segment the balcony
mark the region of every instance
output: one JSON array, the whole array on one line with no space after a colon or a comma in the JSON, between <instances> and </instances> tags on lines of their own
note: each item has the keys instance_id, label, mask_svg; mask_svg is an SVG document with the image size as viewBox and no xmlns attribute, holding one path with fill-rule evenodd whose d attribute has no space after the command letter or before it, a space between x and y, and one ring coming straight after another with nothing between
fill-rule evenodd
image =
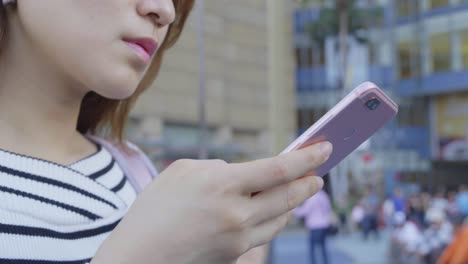
<instances>
[{"instance_id":1,"label":"balcony","mask_svg":"<svg viewBox=\"0 0 468 264\"><path fill-rule=\"evenodd\" d=\"M296 33L301 33L305 31L306 30L306 26L319 18L320 14L320 9L318 8L311 8L307 9L299 9L295 11L294 16L294 28Z\"/></svg>"},{"instance_id":2,"label":"balcony","mask_svg":"<svg viewBox=\"0 0 468 264\"><path fill-rule=\"evenodd\" d=\"M393 66L388 66L376 65L374 64L369 66L369 80L373 82L382 88L387 88L392 86L394 75L394 71L392 67Z\"/></svg>"},{"instance_id":3,"label":"balcony","mask_svg":"<svg viewBox=\"0 0 468 264\"><path fill-rule=\"evenodd\" d=\"M397 18L397 23L398 25L402 25L415 22L429 18L437 16L449 15L458 12L468 11L468 2L464 2L462 3L456 4L427 10L423 12L420 14L413 14L409 16Z\"/></svg>"},{"instance_id":4,"label":"balcony","mask_svg":"<svg viewBox=\"0 0 468 264\"><path fill-rule=\"evenodd\" d=\"M394 139L396 142L396 148L404 150L412 150L417 151L422 158L430 158L431 147L430 146L430 132L428 128L424 127L415 127L407 126L405 127L400 127L394 130Z\"/></svg>"},{"instance_id":5,"label":"balcony","mask_svg":"<svg viewBox=\"0 0 468 264\"><path fill-rule=\"evenodd\" d=\"M327 85L326 77L327 73L325 67L317 67L313 68L299 68L296 73L297 93L306 92L322 91L326 89Z\"/></svg>"},{"instance_id":6,"label":"balcony","mask_svg":"<svg viewBox=\"0 0 468 264\"><path fill-rule=\"evenodd\" d=\"M430 134L428 129L424 127L409 127L391 128L391 125L388 125L373 136L371 141L372 149L377 150L385 150L387 151L391 149L396 150L400 150L413 151L418 153L419 157L425 159L429 159L431 155L430 138ZM301 128L297 130L297 136L299 136L306 131L308 127L306 128Z\"/></svg>"},{"instance_id":7,"label":"balcony","mask_svg":"<svg viewBox=\"0 0 468 264\"><path fill-rule=\"evenodd\" d=\"M430 137L430 133L428 128L424 127L409 126L397 127L396 121L390 123L376 133L371 139L372 149L386 151L390 150L411 151L416 152L422 159L427 159L431 156Z\"/></svg>"},{"instance_id":8,"label":"balcony","mask_svg":"<svg viewBox=\"0 0 468 264\"><path fill-rule=\"evenodd\" d=\"M436 73L424 77L418 78L407 79L399 81L397 89L398 94L403 97L414 96L424 96L437 95L454 92L467 91L468 89L468 70L463 71L453 72Z\"/></svg>"},{"instance_id":9,"label":"balcony","mask_svg":"<svg viewBox=\"0 0 468 264\"><path fill-rule=\"evenodd\" d=\"M296 73L297 93L297 106L300 108L329 108L335 104L340 97L340 90L327 84L327 73L325 67L318 67L314 68L306 68L298 69Z\"/></svg>"}]
</instances>

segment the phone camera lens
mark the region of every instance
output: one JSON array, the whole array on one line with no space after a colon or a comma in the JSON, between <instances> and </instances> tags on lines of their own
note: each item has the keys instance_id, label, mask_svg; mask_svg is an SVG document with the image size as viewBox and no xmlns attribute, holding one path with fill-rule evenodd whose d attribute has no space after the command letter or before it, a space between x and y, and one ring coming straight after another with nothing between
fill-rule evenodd
<instances>
[{"instance_id":1,"label":"phone camera lens","mask_svg":"<svg viewBox=\"0 0 468 264\"><path fill-rule=\"evenodd\" d=\"M366 105L368 109L372 111L377 109L380 105L381 103L378 99L374 98L375 99L372 99L366 102Z\"/></svg>"}]
</instances>

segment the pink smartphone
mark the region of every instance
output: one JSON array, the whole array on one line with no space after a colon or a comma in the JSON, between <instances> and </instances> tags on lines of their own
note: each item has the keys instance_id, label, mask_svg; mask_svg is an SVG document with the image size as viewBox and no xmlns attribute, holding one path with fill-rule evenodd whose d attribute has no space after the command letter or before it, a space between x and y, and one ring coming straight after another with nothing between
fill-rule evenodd
<instances>
[{"instance_id":1,"label":"pink smartphone","mask_svg":"<svg viewBox=\"0 0 468 264\"><path fill-rule=\"evenodd\" d=\"M374 84L370 82L366 82L357 87L299 137L286 148L281 154L306 147L319 142L328 141L332 143L334 147L333 153L327 162L316 169L315 174L318 176L323 176L327 173L347 156L387 123L398 113L398 106L379 88Z\"/></svg>"}]
</instances>

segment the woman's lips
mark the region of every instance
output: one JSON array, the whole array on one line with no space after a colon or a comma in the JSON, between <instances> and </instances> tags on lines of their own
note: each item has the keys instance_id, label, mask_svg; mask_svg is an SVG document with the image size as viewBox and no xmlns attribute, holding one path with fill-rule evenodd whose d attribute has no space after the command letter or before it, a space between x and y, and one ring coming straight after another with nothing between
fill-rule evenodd
<instances>
[{"instance_id":1,"label":"woman's lips","mask_svg":"<svg viewBox=\"0 0 468 264\"><path fill-rule=\"evenodd\" d=\"M156 41L150 38L124 38L123 41L126 42L127 46L131 48L147 65L151 60L152 56L154 55L158 48L158 45Z\"/></svg>"}]
</instances>

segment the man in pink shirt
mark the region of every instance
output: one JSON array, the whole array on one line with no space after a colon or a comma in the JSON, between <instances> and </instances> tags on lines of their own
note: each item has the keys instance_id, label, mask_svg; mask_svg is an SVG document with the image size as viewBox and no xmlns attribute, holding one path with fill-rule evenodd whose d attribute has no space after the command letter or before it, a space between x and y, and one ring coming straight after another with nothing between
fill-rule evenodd
<instances>
[{"instance_id":1,"label":"man in pink shirt","mask_svg":"<svg viewBox=\"0 0 468 264\"><path fill-rule=\"evenodd\" d=\"M328 264L328 252L326 244L327 231L331 224L330 218L332 211L330 200L326 192L322 190L312 197L307 200L303 205L296 209L295 216L299 218L304 218L306 227L310 232L310 236L309 240L310 244L310 254L311 264L317 263L315 256L315 248L320 247L324 264Z\"/></svg>"}]
</instances>

